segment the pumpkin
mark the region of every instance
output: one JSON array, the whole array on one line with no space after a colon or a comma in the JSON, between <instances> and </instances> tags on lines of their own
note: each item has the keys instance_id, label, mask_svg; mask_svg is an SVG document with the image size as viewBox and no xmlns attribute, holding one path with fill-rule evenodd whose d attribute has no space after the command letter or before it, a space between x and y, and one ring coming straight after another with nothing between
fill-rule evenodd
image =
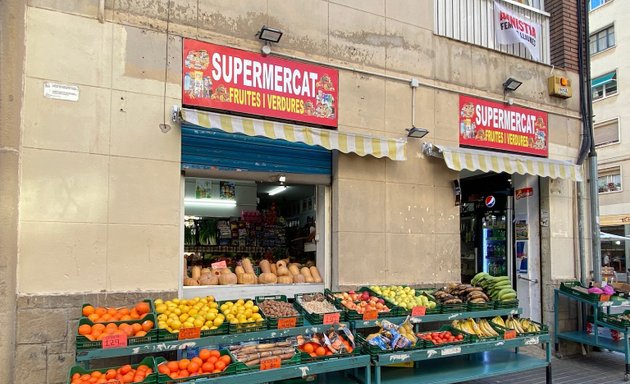
<instances>
[{"instance_id":1,"label":"pumpkin","mask_svg":"<svg viewBox=\"0 0 630 384\"><path fill-rule=\"evenodd\" d=\"M228 268L223 268L219 270L221 275L226 274L232 274L232 271Z\"/></svg>"},{"instance_id":2,"label":"pumpkin","mask_svg":"<svg viewBox=\"0 0 630 384\"><path fill-rule=\"evenodd\" d=\"M266 273L261 273L258 278L258 282L261 284L275 284L277 281L277 276L272 273L268 272Z\"/></svg>"},{"instance_id":3,"label":"pumpkin","mask_svg":"<svg viewBox=\"0 0 630 384\"><path fill-rule=\"evenodd\" d=\"M299 264L295 263L291 263L288 268L290 273L293 275L300 275Z\"/></svg>"},{"instance_id":4,"label":"pumpkin","mask_svg":"<svg viewBox=\"0 0 630 384\"><path fill-rule=\"evenodd\" d=\"M213 271L209 268L202 268L201 271L201 275L208 274L212 272Z\"/></svg>"},{"instance_id":5,"label":"pumpkin","mask_svg":"<svg viewBox=\"0 0 630 384\"><path fill-rule=\"evenodd\" d=\"M271 271L270 265L269 261L265 260L261 260L263 261L260 261L259 266L263 274L264 273L270 273Z\"/></svg>"},{"instance_id":6,"label":"pumpkin","mask_svg":"<svg viewBox=\"0 0 630 384\"><path fill-rule=\"evenodd\" d=\"M314 282L319 283L320 283L323 281L319 272L316 266L311 266L309 269L314 280Z\"/></svg>"},{"instance_id":7,"label":"pumpkin","mask_svg":"<svg viewBox=\"0 0 630 384\"><path fill-rule=\"evenodd\" d=\"M240 284L256 284L257 282L257 278L255 274L245 273L240 273L242 274L237 274L237 283Z\"/></svg>"},{"instance_id":8,"label":"pumpkin","mask_svg":"<svg viewBox=\"0 0 630 384\"><path fill-rule=\"evenodd\" d=\"M231 272L227 272L229 273L222 273L219 277L219 284L222 285L226 285L237 284L237 275Z\"/></svg>"},{"instance_id":9,"label":"pumpkin","mask_svg":"<svg viewBox=\"0 0 630 384\"><path fill-rule=\"evenodd\" d=\"M251 262L249 258L243 258L241 263L245 273L249 273L254 274L254 270Z\"/></svg>"},{"instance_id":10,"label":"pumpkin","mask_svg":"<svg viewBox=\"0 0 630 384\"><path fill-rule=\"evenodd\" d=\"M187 286L198 286L199 284L197 280L193 278L187 277L184 280L184 285Z\"/></svg>"},{"instance_id":11,"label":"pumpkin","mask_svg":"<svg viewBox=\"0 0 630 384\"><path fill-rule=\"evenodd\" d=\"M244 268L243 267L239 265L240 266L236 266L234 272L238 276L240 274L244 274L245 272Z\"/></svg>"},{"instance_id":12,"label":"pumpkin","mask_svg":"<svg viewBox=\"0 0 630 384\"><path fill-rule=\"evenodd\" d=\"M199 280L199 285L218 285L219 283L219 277L211 273L205 273L207 274L202 274L201 278Z\"/></svg>"},{"instance_id":13,"label":"pumpkin","mask_svg":"<svg viewBox=\"0 0 630 384\"><path fill-rule=\"evenodd\" d=\"M302 267L300 271L301 273L305 278L308 282L308 278L314 279L311 273L309 268L307 267Z\"/></svg>"},{"instance_id":14,"label":"pumpkin","mask_svg":"<svg viewBox=\"0 0 630 384\"><path fill-rule=\"evenodd\" d=\"M273 273L277 275L277 265L276 267L275 263L271 263L273 264L270 264L270 269L271 273Z\"/></svg>"},{"instance_id":15,"label":"pumpkin","mask_svg":"<svg viewBox=\"0 0 630 384\"><path fill-rule=\"evenodd\" d=\"M297 275L293 275L293 282L296 283L305 283L306 281L304 276L300 274L295 274Z\"/></svg>"},{"instance_id":16,"label":"pumpkin","mask_svg":"<svg viewBox=\"0 0 630 384\"><path fill-rule=\"evenodd\" d=\"M203 269L199 266L193 266L191 270L191 275L192 279L197 280L200 278L201 274L201 269Z\"/></svg>"},{"instance_id":17,"label":"pumpkin","mask_svg":"<svg viewBox=\"0 0 630 384\"><path fill-rule=\"evenodd\" d=\"M287 267L281 266L277 268L277 275L280 276L291 276L291 274Z\"/></svg>"},{"instance_id":18,"label":"pumpkin","mask_svg":"<svg viewBox=\"0 0 630 384\"><path fill-rule=\"evenodd\" d=\"M284 275L282 276L278 276L277 280L278 284L292 284L293 282L293 277L291 276Z\"/></svg>"}]
</instances>

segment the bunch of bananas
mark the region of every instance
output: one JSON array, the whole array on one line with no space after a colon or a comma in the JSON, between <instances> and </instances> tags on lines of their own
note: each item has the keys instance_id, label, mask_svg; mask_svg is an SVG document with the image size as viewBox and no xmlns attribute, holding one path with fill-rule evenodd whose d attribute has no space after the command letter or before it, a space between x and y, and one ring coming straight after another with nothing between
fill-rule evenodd
<instances>
[{"instance_id":1,"label":"bunch of bananas","mask_svg":"<svg viewBox=\"0 0 630 384\"><path fill-rule=\"evenodd\" d=\"M398 332L404 337L411 341L414 346L417 342L417 338L414 332L413 326L409 320L408 318L406 321L401 324L398 328Z\"/></svg>"},{"instance_id":2,"label":"bunch of bananas","mask_svg":"<svg viewBox=\"0 0 630 384\"><path fill-rule=\"evenodd\" d=\"M505 321L499 316L492 319L493 323L508 329L512 329L518 334L528 333L539 332L541 331L541 327L529 319L523 318L515 319L510 315Z\"/></svg>"},{"instance_id":3,"label":"bunch of bananas","mask_svg":"<svg viewBox=\"0 0 630 384\"><path fill-rule=\"evenodd\" d=\"M481 286L488 294L488 295L492 300L506 302L515 300L517 296L516 292L512 287L510 280L508 276L501 276L495 277L483 272L482 272L475 275L471 282L472 286Z\"/></svg>"},{"instance_id":4,"label":"bunch of bananas","mask_svg":"<svg viewBox=\"0 0 630 384\"><path fill-rule=\"evenodd\" d=\"M451 325L453 328L457 329L466 333L475 335L481 338L496 337L500 335L495 331L486 319L481 319L477 322L471 318L464 320L454 320Z\"/></svg>"}]
</instances>

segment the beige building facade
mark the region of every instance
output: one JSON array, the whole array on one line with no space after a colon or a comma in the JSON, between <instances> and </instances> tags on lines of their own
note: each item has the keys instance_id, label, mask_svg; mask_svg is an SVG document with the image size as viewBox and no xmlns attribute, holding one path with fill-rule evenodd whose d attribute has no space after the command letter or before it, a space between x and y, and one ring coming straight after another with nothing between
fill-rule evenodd
<instances>
[{"instance_id":1,"label":"beige building facade","mask_svg":"<svg viewBox=\"0 0 630 384\"><path fill-rule=\"evenodd\" d=\"M464 95L504 102L502 83L510 76L524 81L522 86L510 96L517 105L549 113L549 159L576 162L581 134L577 73L435 34L434 1L275 1L244 2L222 1L108 1L100 2L5 1L0 6L2 42L0 161L2 215L0 237L0 355L15 357L2 360L1 382L62 383L74 361L74 341L81 304L124 304L141 298L175 296L181 290L182 216L181 133L178 125L170 122L172 105L182 106L182 42L185 37L259 53L261 44L255 35L263 24L281 29L285 35L272 51L339 68L339 132L368 134L388 138L405 138L415 104L415 125L430 130L425 139L408 139L406 162L335 152L330 189L328 275L332 288L378 284L436 285L460 280L460 216L451 181L461 176L422 152L422 142L458 148L459 96ZM579 274L577 250L576 184L572 180L540 178L540 212L547 220L540 233L542 320L552 323L554 286ZM574 97L557 99L547 95L547 79L551 71L572 81ZM79 91L75 101L45 97L47 83L67 85ZM411 78L420 81L412 104ZM159 128L165 121L173 127L165 133Z\"/></svg>"}]
</instances>

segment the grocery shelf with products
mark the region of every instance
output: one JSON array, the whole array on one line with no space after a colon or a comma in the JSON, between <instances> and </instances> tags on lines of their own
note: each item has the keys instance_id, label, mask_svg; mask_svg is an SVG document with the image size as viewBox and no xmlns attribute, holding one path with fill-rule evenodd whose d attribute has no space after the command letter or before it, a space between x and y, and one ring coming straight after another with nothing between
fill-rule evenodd
<instances>
[{"instance_id":1,"label":"grocery shelf with products","mask_svg":"<svg viewBox=\"0 0 630 384\"><path fill-rule=\"evenodd\" d=\"M576 331L556 332L554 340L556 352L558 350L560 341L565 340L581 344L589 345L623 353L625 357L625 366L624 381L630 381L630 318L627 311L618 314L620 307L630 307L630 299L628 299L629 287L625 284L615 285L614 291L604 292L586 288L576 281L561 283L560 289L556 289L554 293L554 304L555 318L554 329L558 330L559 308L560 296L575 302L585 304L590 308L592 315L588 317L587 327ZM616 295L620 291L625 293L624 297Z\"/></svg>"},{"instance_id":2,"label":"grocery shelf with products","mask_svg":"<svg viewBox=\"0 0 630 384\"><path fill-rule=\"evenodd\" d=\"M546 367L550 379L550 348L547 327L518 316L521 312L508 293L498 298L496 289L504 290L503 279L481 274L473 279L474 284L453 284L440 290L417 289L401 286L369 286L356 291L328 292L299 295L292 301L284 296L218 301L214 297L144 301L129 308L99 308L85 304L77 335L76 361L81 364L70 371L68 382L80 384L83 378L93 377L88 367L96 360L108 358L128 358L141 364L103 369L93 375L137 375L142 383L186 382L207 383L237 382L264 383L296 378L328 382L343 378L364 383L403 382L454 383L464 379L496 375ZM158 338L131 345L123 324L132 313ZM535 359L518 353L519 346L546 344L547 359ZM456 308L439 303L435 294L447 291L466 302ZM471 301L479 297L479 293L496 298L479 311ZM81 337L95 341L88 347L82 347L78 342ZM415 362L407 368L385 368L393 364ZM103 312L112 316L103 318Z\"/></svg>"}]
</instances>

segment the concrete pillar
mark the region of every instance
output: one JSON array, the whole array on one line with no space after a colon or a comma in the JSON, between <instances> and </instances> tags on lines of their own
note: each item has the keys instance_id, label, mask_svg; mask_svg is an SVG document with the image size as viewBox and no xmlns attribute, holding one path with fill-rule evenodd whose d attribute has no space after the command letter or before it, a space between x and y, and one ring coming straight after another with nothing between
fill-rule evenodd
<instances>
[{"instance_id":1,"label":"concrete pillar","mask_svg":"<svg viewBox=\"0 0 630 384\"><path fill-rule=\"evenodd\" d=\"M20 147L20 114L22 102L22 92L23 64L25 51L24 26L26 4L21 0L8 0L0 2L0 70L0 144L0 356L10 357L0 360L0 382L5 383L15 382L13 375L15 348L16 287L18 223L19 177Z\"/></svg>"}]
</instances>

